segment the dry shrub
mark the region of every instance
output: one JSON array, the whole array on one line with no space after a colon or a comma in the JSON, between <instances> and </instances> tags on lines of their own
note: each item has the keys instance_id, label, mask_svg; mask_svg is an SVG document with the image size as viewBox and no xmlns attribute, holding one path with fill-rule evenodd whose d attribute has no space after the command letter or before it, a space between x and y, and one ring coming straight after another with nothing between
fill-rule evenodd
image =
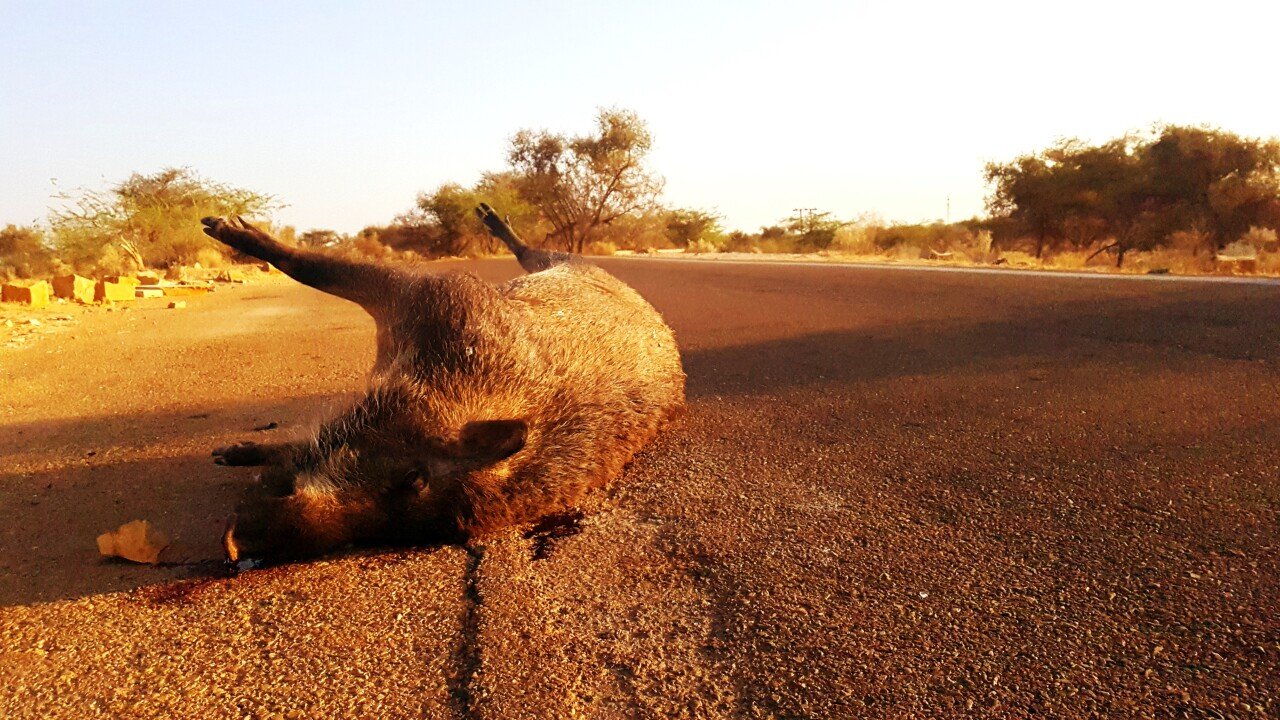
<instances>
[{"instance_id":1,"label":"dry shrub","mask_svg":"<svg viewBox=\"0 0 1280 720\"><path fill-rule=\"evenodd\" d=\"M700 238L691 242L686 247L684 252L694 254L714 253L719 251L719 248L709 241Z\"/></svg>"},{"instance_id":2,"label":"dry shrub","mask_svg":"<svg viewBox=\"0 0 1280 720\"><path fill-rule=\"evenodd\" d=\"M1045 255L1041 264L1045 267L1068 270L1077 270L1086 268L1090 265L1088 257L1092 251L1086 250L1066 250Z\"/></svg>"},{"instance_id":3,"label":"dry shrub","mask_svg":"<svg viewBox=\"0 0 1280 720\"><path fill-rule=\"evenodd\" d=\"M1011 267L1026 268L1033 268L1041 266L1041 261L1036 258L1032 253L1018 250L1007 250L1000 253L1000 258L1004 260L1007 265Z\"/></svg>"},{"instance_id":4,"label":"dry shrub","mask_svg":"<svg viewBox=\"0 0 1280 720\"><path fill-rule=\"evenodd\" d=\"M618 248L613 242L603 241L598 241L589 242L584 248L583 254L590 255L610 256L616 254Z\"/></svg>"},{"instance_id":5,"label":"dry shrub","mask_svg":"<svg viewBox=\"0 0 1280 720\"><path fill-rule=\"evenodd\" d=\"M882 252L886 257L896 260L917 260L930 257L930 252L929 248L919 245L911 243L904 243L895 245Z\"/></svg>"},{"instance_id":6,"label":"dry shrub","mask_svg":"<svg viewBox=\"0 0 1280 720\"><path fill-rule=\"evenodd\" d=\"M1267 252L1275 252L1280 251L1280 241L1278 241L1276 230L1269 228L1253 226L1240 238L1240 241L1250 244L1258 253Z\"/></svg>"},{"instance_id":7,"label":"dry shrub","mask_svg":"<svg viewBox=\"0 0 1280 720\"><path fill-rule=\"evenodd\" d=\"M1213 241L1209 233L1197 230L1180 230L1170 234L1167 240L1168 248L1187 255L1196 255L1202 252L1208 255L1212 255Z\"/></svg>"},{"instance_id":8,"label":"dry shrub","mask_svg":"<svg viewBox=\"0 0 1280 720\"><path fill-rule=\"evenodd\" d=\"M395 254L389 247L378 241L376 237L359 237L348 243L344 243L342 247L350 253L376 259L386 259L391 257Z\"/></svg>"},{"instance_id":9,"label":"dry shrub","mask_svg":"<svg viewBox=\"0 0 1280 720\"><path fill-rule=\"evenodd\" d=\"M201 248L195 255L194 261L200 266L204 268L223 268L227 263L227 257L225 253L217 249L211 248Z\"/></svg>"},{"instance_id":10,"label":"dry shrub","mask_svg":"<svg viewBox=\"0 0 1280 720\"><path fill-rule=\"evenodd\" d=\"M1256 257L1258 253L1256 246L1246 238L1242 238L1224 246L1216 255L1232 258L1245 258Z\"/></svg>"},{"instance_id":11,"label":"dry shrub","mask_svg":"<svg viewBox=\"0 0 1280 720\"><path fill-rule=\"evenodd\" d=\"M972 241L966 251L969 259L974 262L987 263L991 262L994 258L993 249L993 234L988 230L980 230L972 235Z\"/></svg>"},{"instance_id":12,"label":"dry shrub","mask_svg":"<svg viewBox=\"0 0 1280 720\"><path fill-rule=\"evenodd\" d=\"M133 258L119 249L114 243L103 246L97 257L86 262L80 262L76 264L78 270L91 274L95 272L105 275L125 275L134 273L142 270Z\"/></svg>"},{"instance_id":13,"label":"dry shrub","mask_svg":"<svg viewBox=\"0 0 1280 720\"><path fill-rule=\"evenodd\" d=\"M871 226L848 224L838 228L831 243L828 248L833 254L872 255L877 252L876 235L878 228Z\"/></svg>"}]
</instances>

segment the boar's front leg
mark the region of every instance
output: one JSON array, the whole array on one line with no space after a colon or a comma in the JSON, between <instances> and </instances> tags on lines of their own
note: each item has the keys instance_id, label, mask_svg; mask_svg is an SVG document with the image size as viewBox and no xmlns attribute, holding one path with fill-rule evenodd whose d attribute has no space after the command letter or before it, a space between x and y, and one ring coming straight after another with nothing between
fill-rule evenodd
<instances>
[{"instance_id":1,"label":"boar's front leg","mask_svg":"<svg viewBox=\"0 0 1280 720\"><path fill-rule=\"evenodd\" d=\"M282 464L291 458L304 443L264 443L242 442L232 445L218 448L212 451L212 455L216 464L230 466L257 466Z\"/></svg>"}]
</instances>

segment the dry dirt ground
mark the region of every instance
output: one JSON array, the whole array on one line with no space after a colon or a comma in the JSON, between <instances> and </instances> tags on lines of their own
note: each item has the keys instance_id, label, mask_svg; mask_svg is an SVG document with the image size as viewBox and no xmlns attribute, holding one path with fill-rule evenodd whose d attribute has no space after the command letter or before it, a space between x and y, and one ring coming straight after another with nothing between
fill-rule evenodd
<instances>
[{"instance_id":1,"label":"dry dirt ground","mask_svg":"<svg viewBox=\"0 0 1280 720\"><path fill-rule=\"evenodd\" d=\"M212 446L297 434L358 391L372 358L372 324L356 307L287 282L223 289L174 312L146 302L124 312L78 314L65 329L0 351L0 717L479 717L637 717L1278 716L1280 694L1280 287L867 269L616 259L600 262L652 299L678 333L689 376L690 412L573 522L510 532L470 546L360 552L227 578L216 575L220 524L253 470L212 465ZM99 560L96 533L142 517L177 536L163 568ZM511 260L450 264L498 281L518 273Z\"/></svg>"}]
</instances>

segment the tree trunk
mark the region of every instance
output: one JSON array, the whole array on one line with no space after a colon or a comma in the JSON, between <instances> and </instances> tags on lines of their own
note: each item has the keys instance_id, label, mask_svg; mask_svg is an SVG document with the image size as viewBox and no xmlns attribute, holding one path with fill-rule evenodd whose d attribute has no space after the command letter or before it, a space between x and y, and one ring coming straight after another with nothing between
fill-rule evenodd
<instances>
[{"instance_id":1,"label":"tree trunk","mask_svg":"<svg viewBox=\"0 0 1280 720\"><path fill-rule=\"evenodd\" d=\"M1117 261L1116 266L1119 270L1122 266L1127 249L1126 247L1121 246L1117 248Z\"/></svg>"}]
</instances>

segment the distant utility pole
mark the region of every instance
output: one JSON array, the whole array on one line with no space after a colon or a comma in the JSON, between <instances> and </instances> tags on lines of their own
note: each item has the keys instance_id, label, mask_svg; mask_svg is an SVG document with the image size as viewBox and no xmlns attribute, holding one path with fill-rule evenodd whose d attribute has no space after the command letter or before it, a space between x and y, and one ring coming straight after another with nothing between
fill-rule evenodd
<instances>
[{"instance_id":1,"label":"distant utility pole","mask_svg":"<svg viewBox=\"0 0 1280 720\"><path fill-rule=\"evenodd\" d=\"M946 198L946 223L950 225L951 211L951 199L949 194Z\"/></svg>"},{"instance_id":2,"label":"distant utility pole","mask_svg":"<svg viewBox=\"0 0 1280 720\"><path fill-rule=\"evenodd\" d=\"M793 212L798 215L804 233L806 234L812 230L812 224L818 208L793 208Z\"/></svg>"}]
</instances>

